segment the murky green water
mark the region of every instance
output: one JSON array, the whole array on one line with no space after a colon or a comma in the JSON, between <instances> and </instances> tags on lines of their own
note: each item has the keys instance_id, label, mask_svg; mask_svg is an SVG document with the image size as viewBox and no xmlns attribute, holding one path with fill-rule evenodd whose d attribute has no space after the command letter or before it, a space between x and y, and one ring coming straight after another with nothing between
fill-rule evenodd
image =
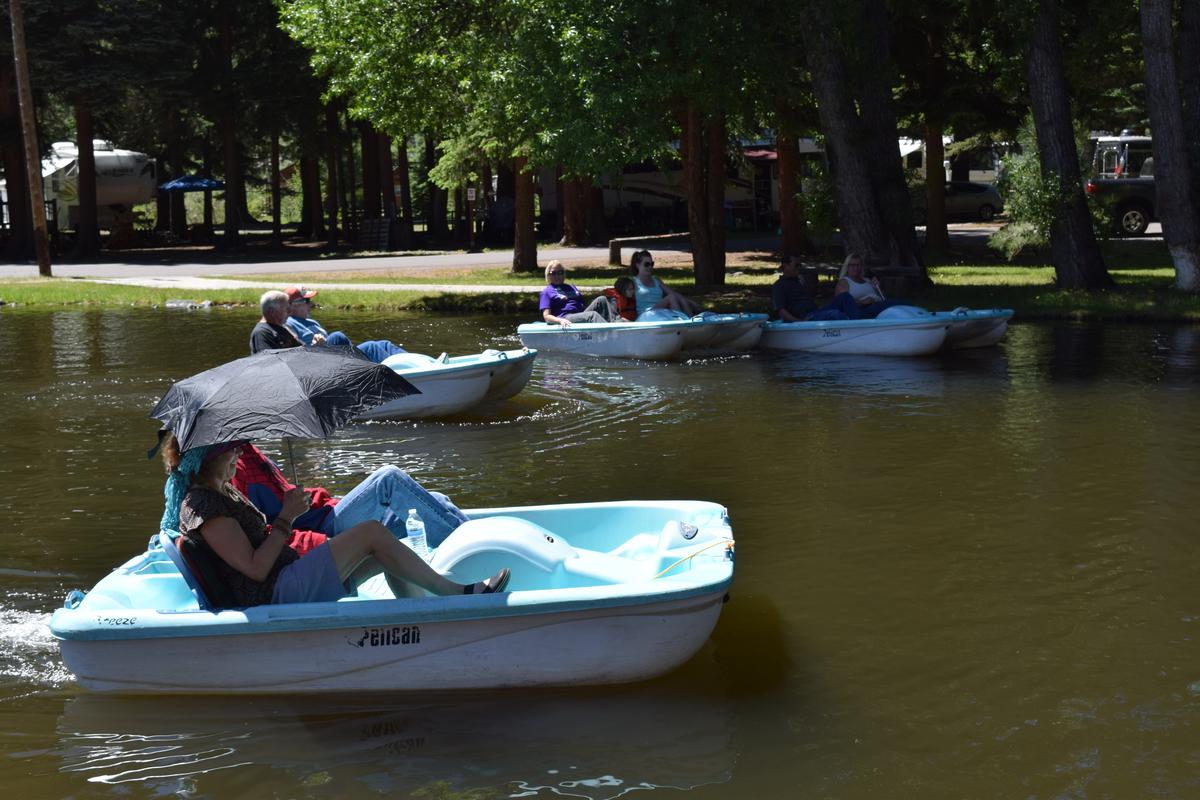
<instances>
[{"instance_id":1,"label":"murky green water","mask_svg":"<svg viewBox=\"0 0 1200 800\"><path fill-rule=\"evenodd\" d=\"M450 422L357 425L296 451L301 479L344 492L378 465L393 462L469 506L664 497L711 499L729 506L738 542L737 583L713 639L688 666L658 681L630 687L448 696L273 699L120 699L83 694L64 671L45 623L68 589L86 587L144 545L161 512L161 471L144 457L157 427L144 416L171 381L244 353L252 315L248 311L28 312L6 308L0 315L0 622L0 777L13 798L108 797L271 797L453 796L613 798L625 794L704 797L922 798L1187 798L1200 796L1200 547L1194 522L1200 461L1200 330L1125 326L1017 325L1001 347L940 360L763 356L662 365L540 358L528 390L488 416ZM515 343L515 319L402 319L323 313L323 323L394 339L433 355Z\"/></svg>"}]
</instances>

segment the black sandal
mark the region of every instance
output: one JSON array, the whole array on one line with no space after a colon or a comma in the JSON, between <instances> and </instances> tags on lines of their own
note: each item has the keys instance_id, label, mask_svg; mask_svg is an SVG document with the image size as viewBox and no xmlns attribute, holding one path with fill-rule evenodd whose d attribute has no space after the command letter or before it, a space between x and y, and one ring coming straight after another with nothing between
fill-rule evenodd
<instances>
[{"instance_id":1,"label":"black sandal","mask_svg":"<svg viewBox=\"0 0 1200 800\"><path fill-rule=\"evenodd\" d=\"M502 568L494 577L494 582L490 585L485 581L481 581L464 586L463 594L467 595L474 594L484 594L497 593L505 591L511 577L511 573L509 568Z\"/></svg>"}]
</instances>

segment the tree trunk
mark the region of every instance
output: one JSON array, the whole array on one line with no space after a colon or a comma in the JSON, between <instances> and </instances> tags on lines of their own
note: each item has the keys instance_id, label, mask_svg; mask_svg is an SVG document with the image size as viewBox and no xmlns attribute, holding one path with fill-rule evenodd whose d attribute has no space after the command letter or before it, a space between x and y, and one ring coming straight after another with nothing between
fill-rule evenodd
<instances>
[{"instance_id":1,"label":"tree trunk","mask_svg":"<svg viewBox=\"0 0 1200 800\"><path fill-rule=\"evenodd\" d=\"M75 227L76 232L75 257L83 259L93 258L99 255L100 245L97 217L95 157L93 147L93 125L92 112L80 98L75 105L77 157L77 191L78 211Z\"/></svg>"},{"instance_id":2,"label":"tree trunk","mask_svg":"<svg viewBox=\"0 0 1200 800\"><path fill-rule=\"evenodd\" d=\"M696 285L719 285L724 283L724 230L723 219L724 165L724 119L708 117L690 102L683 116L683 133L681 144L684 183L687 199L687 213Z\"/></svg>"},{"instance_id":3,"label":"tree trunk","mask_svg":"<svg viewBox=\"0 0 1200 800\"><path fill-rule=\"evenodd\" d=\"M181 131L182 125L179 112L171 112L168 116L167 157L174 177L183 177L186 173L185 150ZM178 240L187 239L188 231L185 198L184 192L170 192L168 196L170 231Z\"/></svg>"},{"instance_id":4,"label":"tree trunk","mask_svg":"<svg viewBox=\"0 0 1200 800\"><path fill-rule=\"evenodd\" d=\"M386 134L377 131L376 137L378 156L378 169L381 199L382 216L394 221L396 217L395 185L391 138Z\"/></svg>"},{"instance_id":5,"label":"tree trunk","mask_svg":"<svg viewBox=\"0 0 1200 800\"><path fill-rule=\"evenodd\" d=\"M171 198L178 192L166 192L156 191L155 198L155 216L154 231L159 232L167 232L171 230ZM169 181L176 177L173 173L169 151L158 154L155 179L159 185Z\"/></svg>"},{"instance_id":6,"label":"tree trunk","mask_svg":"<svg viewBox=\"0 0 1200 800\"><path fill-rule=\"evenodd\" d=\"M318 240L325 237L320 186L320 166L318 156L305 152L300 157L300 172L302 204L300 234L310 240Z\"/></svg>"},{"instance_id":7,"label":"tree trunk","mask_svg":"<svg viewBox=\"0 0 1200 800\"><path fill-rule=\"evenodd\" d=\"M271 136L270 163L270 180L272 204L272 245L277 248L282 247L281 202L280 149L280 136L278 130L273 130Z\"/></svg>"},{"instance_id":8,"label":"tree trunk","mask_svg":"<svg viewBox=\"0 0 1200 800\"><path fill-rule=\"evenodd\" d=\"M1176 287L1185 291L1200 292L1200 220L1179 95L1172 34L1172 0L1141 0L1141 21L1146 77L1146 101L1153 133L1152 151L1155 162L1156 205L1164 236L1176 269Z\"/></svg>"},{"instance_id":9,"label":"tree trunk","mask_svg":"<svg viewBox=\"0 0 1200 800\"><path fill-rule=\"evenodd\" d=\"M832 178L834 195L845 251L860 253L868 264L887 263L891 256L884 224L876 204L871 177L872 165L868 163L866 138L856 111L844 55L840 46L833 16L827 4L819 0L810 0L806 5L806 16L812 21L802 31L821 126L826 138L826 153Z\"/></svg>"},{"instance_id":10,"label":"tree trunk","mask_svg":"<svg viewBox=\"0 0 1200 800\"><path fill-rule=\"evenodd\" d=\"M604 202L604 189L589 178L590 190L589 188L590 197L588 202L587 237L585 241L596 246L606 245L610 237Z\"/></svg>"},{"instance_id":11,"label":"tree trunk","mask_svg":"<svg viewBox=\"0 0 1200 800\"><path fill-rule=\"evenodd\" d=\"M41 173L41 161L37 146L36 116L32 93L24 31L24 21L20 0L9 0L10 24L13 46L13 58L24 149L24 163L31 216L33 245L40 277L52 277L50 249L45 216L44 189Z\"/></svg>"},{"instance_id":12,"label":"tree trunk","mask_svg":"<svg viewBox=\"0 0 1200 800\"><path fill-rule=\"evenodd\" d=\"M224 205L224 229L223 238L226 246L235 247L241 244L240 232L241 220L239 212L242 193L238 160L236 121L234 110L236 101L233 79L233 57L232 10L229 2L221 2L219 26L222 53L222 84L224 100L219 117L223 149L225 178Z\"/></svg>"},{"instance_id":13,"label":"tree trunk","mask_svg":"<svg viewBox=\"0 0 1200 800\"><path fill-rule=\"evenodd\" d=\"M374 218L382 215L380 176L379 145L377 133L369 123L360 123L359 127L362 168L363 199L362 208L364 218Z\"/></svg>"},{"instance_id":14,"label":"tree trunk","mask_svg":"<svg viewBox=\"0 0 1200 800\"><path fill-rule=\"evenodd\" d=\"M436 165L438 160L436 152L437 142L432 134L428 133L425 136L425 170L428 190L427 197L427 231L431 237L439 241L444 240L447 236L446 201L446 193L437 186L433 182L428 176Z\"/></svg>"},{"instance_id":15,"label":"tree trunk","mask_svg":"<svg viewBox=\"0 0 1200 800\"><path fill-rule=\"evenodd\" d=\"M945 209L945 194L946 178L943 163L945 159L944 152L942 121L927 111L924 126L925 156L925 177L924 186L926 202L926 249L929 254L940 256L946 252L948 245L948 233Z\"/></svg>"},{"instance_id":16,"label":"tree trunk","mask_svg":"<svg viewBox=\"0 0 1200 800\"><path fill-rule=\"evenodd\" d=\"M400 248L407 249L412 246L413 232L413 207L412 202L410 164L408 153L408 137L401 137L398 142L397 155L397 168L400 179L401 226L400 227L401 237Z\"/></svg>"},{"instance_id":17,"label":"tree trunk","mask_svg":"<svg viewBox=\"0 0 1200 800\"><path fill-rule=\"evenodd\" d=\"M1057 0L1040 0L1026 52L1026 65L1042 175L1057 181L1062 197L1050 231L1051 255L1059 288L1093 291L1110 288L1113 284L1094 235L1083 191L1064 70L1057 17Z\"/></svg>"},{"instance_id":18,"label":"tree trunk","mask_svg":"<svg viewBox=\"0 0 1200 800\"><path fill-rule=\"evenodd\" d=\"M344 150L346 161L344 168L339 161L339 182L343 192L342 213L342 229L343 237L348 241L353 239L356 228L358 207L357 198L357 173L355 164L353 136L353 130L347 113L343 129L349 134L346 138Z\"/></svg>"},{"instance_id":19,"label":"tree trunk","mask_svg":"<svg viewBox=\"0 0 1200 800\"><path fill-rule=\"evenodd\" d=\"M939 25L933 25L926 31L924 112L926 227L925 249L928 254L942 256L948 248L948 234L945 211L945 189L946 177L943 163L945 159L943 139L944 123L942 112L946 90L946 57L943 32Z\"/></svg>"},{"instance_id":20,"label":"tree trunk","mask_svg":"<svg viewBox=\"0 0 1200 800\"><path fill-rule=\"evenodd\" d=\"M864 4L865 46L862 50L871 54L871 68L860 70L862 89L859 103L862 119L870 149L868 156L876 166L869 172L887 237L888 260L882 263L898 269L909 277L903 293L929 285L929 281L921 259L913 222L912 204L897 146L898 134L894 98L894 88L897 81L896 72L891 58L888 34L889 22L883 0L866 0Z\"/></svg>"},{"instance_id":21,"label":"tree trunk","mask_svg":"<svg viewBox=\"0 0 1200 800\"><path fill-rule=\"evenodd\" d=\"M9 225L9 234L7 242L0 256L6 261L18 262L28 260L32 253L32 221L29 211L29 192L26 180L26 170L20 113L15 78L11 65L0 63L0 163L7 181L7 206Z\"/></svg>"},{"instance_id":22,"label":"tree trunk","mask_svg":"<svg viewBox=\"0 0 1200 800\"><path fill-rule=\"evenodd\" d=\"M469 231L467 227L467 218L465 192L461 186L453 191L453 217L452 226L454 238L458 245L469 245Z\"/></svg>"},{"instance_id":23,"label":"tree trunk","mask_svg":"<svg viewBox=\"0 0 1200 800\"><path fill-rule=\"evenodd\" d=\"M586 177L575 177L563 181L560 199L563 209L563 234L560 244L567 246L582 246L590 242L588 227L588 221L591 199L591 179Z\"/></svg>"},{"instance_id":24,"label":"tree trunk","mask_svg":"<svg viewBox=\"0 0 1200 800\"><path fill-rule=\"evenodd\" d=\"M340 157L338 144L339 136L337 111L331 106L326 107L326 121L328 144L326 171L327 175L326 195L327 231L327 243L329 247L336 247L338 241L339 223L339 163Z\"/></svg>"},{"instance_id":25,"label":"tree trunk","mask_svg":"<svg viewBox=\"0 0 1200 800\"><path fill-rule=\"evenodd\" d=\"M1181 0L1179 32L1179 79L1178 84L1181 97L1183 128L1186 142L1190 143L1189 158L1194 196L1200 199L1200 0Z\"/></svg>"},{"instance_id":26,"label":"tree trunk","mask_svg":"<svg viewBox=\"0 0 1200 800\"><path fill-rule=\"evenodd\" d=\"M802 190L799 169L799 145L796 137L786 129L781 113L776 143L779 178L779 199L781 238L781 247L783 255L796 255L812 252L813 248L807 235L805 214L799 196Z\"/></svg>"},{"instance_id":27,"label":"tree trunk","mask_svg":"<svg viewBox=\"0 0 1200 800\"><path fill-rule=\"evenodd\" d=\"M203 213L202 218L205 237L211 236L213 232L214 220L213 194L212 190L204 190L203 195ZM203 173L204 177L212 178L212 155L210 142L206 135L202 144L202 153Z\"/></svg>"},{"instance_id":28,"label":"tree trunk","mask_svg":"<svg viewBox=\"0 0 1200 800\"><path fill-rule=\"evenodd\" d=\"M537 245L534 221L534 185L532 172L527 169L527 158L522 156L514 159L513 171L514 177L514 249L513 272L534 272L538 271L537 256Z\"/></svg>"}]
</instances>

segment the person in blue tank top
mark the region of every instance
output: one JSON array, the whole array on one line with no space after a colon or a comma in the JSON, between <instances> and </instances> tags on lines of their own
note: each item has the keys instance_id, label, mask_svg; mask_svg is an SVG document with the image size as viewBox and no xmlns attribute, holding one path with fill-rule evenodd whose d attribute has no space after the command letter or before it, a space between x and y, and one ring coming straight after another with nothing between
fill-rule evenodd
<instances>
[{"instance_id":1,"label":"person in blue tank top","mask_svg":"<svg viewBox=\"0 0 1200 800\"><path fill-rule=\"evenodd\" d=\"M692 316L700 313L701 309L690 299L667 286L653 274L654 260L648 250L642 250L634 253L631 259L631 264L636 291L637 312L640 315L652 309L662 308L674 310Z\"/></svg>"}]
</instances>

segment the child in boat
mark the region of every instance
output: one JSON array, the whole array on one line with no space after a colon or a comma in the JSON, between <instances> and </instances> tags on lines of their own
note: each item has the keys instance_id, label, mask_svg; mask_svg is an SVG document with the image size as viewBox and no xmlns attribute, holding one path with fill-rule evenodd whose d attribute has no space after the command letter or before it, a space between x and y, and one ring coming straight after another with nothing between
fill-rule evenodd
<instances>
[{"instance_id":1,"label":"child in boat","mask_svg":"<svg viewBox=\"0 0 1200 800\"><path fill-rule=\"evenodd\" d=\"M628 321L633 321L637 320L636 296L636 287L633 280L630 276L621 276L616 279L613 287L604 289L604 294L609 300L613 313L611 317L611 321L623 320Z\"/></svg>"},{"instance_id":2,"label":"child in boat","mask_svg":"<svg viewBox=\"0 0 1200 800\"><path fill-rule=\"evenodd\" d=\"M162 455L169 474L164 488L165 504L161 529L180 532L212 563L235 608L275 603L336 601L348 594L347 583L354 584L383 571L396 597L412 596L414 587L438 596L503 592L510 577L507 567L487 580L465 585L450 580L438 573L376 520L365 521L343 530L303 556L287 546L294 520L308 509L309 499L300 491L286 496L279 514L270 523L231 482L244 441L197 447L181 452L173 435L168 434L163 440Z\"/></svg>"}]
</instances>

